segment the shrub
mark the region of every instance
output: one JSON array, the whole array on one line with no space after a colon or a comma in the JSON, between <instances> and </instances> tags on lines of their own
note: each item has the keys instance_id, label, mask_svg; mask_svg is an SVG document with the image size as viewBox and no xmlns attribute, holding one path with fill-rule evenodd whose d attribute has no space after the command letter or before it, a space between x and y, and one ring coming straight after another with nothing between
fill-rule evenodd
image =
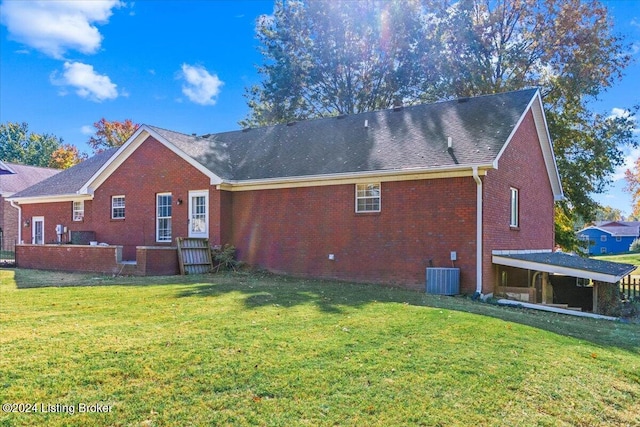
<instances>
[{"instance_id":1,"label":"shrub","mask_svg":"<svg viewBox=\"0 0 640 427\"><path fill-rule=\"evenodd\" d=\"M220 270L231 270L235 271L239 268L241 263L235 258L236 254L236 248L232 245L227 244L223 247L218 249L214 249L212 252L214 259L217 263L215 267L216 272Z\"/></svg>"},{"instance_id":2,"label":"shrub","mask_svg":"<svg viewBox=\"0 0 640 427\"><path fill-rule=\"evenodd\" d=\"M629 250L632 252L640 252L640 238L636 238L631 244Z\"/></svg>"}]
</instances>

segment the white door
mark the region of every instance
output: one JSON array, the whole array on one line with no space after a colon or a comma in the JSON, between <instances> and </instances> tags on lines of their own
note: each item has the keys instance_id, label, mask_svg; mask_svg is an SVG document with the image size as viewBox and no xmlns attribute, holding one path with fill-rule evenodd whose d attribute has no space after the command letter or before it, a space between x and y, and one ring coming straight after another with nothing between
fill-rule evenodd
<instances>
[{"instance_id":1,"label":"white door","mask_svg":"<svg viewBox=\"0 0 640 427\"><path fill-rule=\"evenodd\" d=\"M32 217L32 244L44 244L44 217Z\"/></svg>"},{"instance_id":2,"label":"white door","mask_svg":"<svg viewBox=\"0 0 640 427\"><path fill-rule=\"evenodd\" d=\"M189 191L189 237L200 238L208 238L208 228L209 224L208 207L208 191L204 190L205 191Z\"/></svg>"}]
</instances>

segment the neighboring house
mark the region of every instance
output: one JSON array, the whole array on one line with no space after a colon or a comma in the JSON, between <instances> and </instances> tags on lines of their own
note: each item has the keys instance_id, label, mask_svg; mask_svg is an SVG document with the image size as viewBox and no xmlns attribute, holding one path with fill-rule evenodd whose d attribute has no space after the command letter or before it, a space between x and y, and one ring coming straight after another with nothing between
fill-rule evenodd
<instances>
[{"instance_id":1,"label":"neighboring house","mask_svg":"<svg viewBox=\"0 0 640 427\"><path fill-rule=\"evenodd\" d=\"M17 164L0 161L0 223L1 245L0 250L8 249L13 250L13 246L19 241L20 224L19 223L19 209L13 206L6 199L27 188L60 172L60 170L40 167Z\"/></svg>"},{"instance_id":2,"label":"neighboring house","mask_svg":"<svg viewBox=\"0 0 640 427\"><path fill-rule=\"evenodd\" d=\"M539 91L532 89L485 96L201 136L187 135L143 124L121 148L106 151L13 196L30 225L23 240L41 244L70 240L72 232L92 232L96 241L122 246L122 259L143 262L137 258L141 247L171 247L177 237L207 237L213 245L234 244L239 259L254 266L295 275L394 284L424 289L425 267L460 267L461 293L490 293L498 283L505 284L507 275L500 269L513 261L494 255L552 251L554 244L554 202L563 195ZM38 255L36 245L24 245L18 262L21 266L71 270L73 259ZM72 250L62 245L59 253Z\"/></svg>"},{"instance_id":3,"label":"neighboring house","mask_svg":"<svg viewBox=\"0 0 640 427\"><path fill-rule=\"evenodd\" d=\"M595 225L584 228L577 233L579 239L584 242L584 247L589 255L606 254L614 254L628 252L631 244L636 238L640 237L640 221L605 221L596 223Z\"/></svg>"}]
</instances>

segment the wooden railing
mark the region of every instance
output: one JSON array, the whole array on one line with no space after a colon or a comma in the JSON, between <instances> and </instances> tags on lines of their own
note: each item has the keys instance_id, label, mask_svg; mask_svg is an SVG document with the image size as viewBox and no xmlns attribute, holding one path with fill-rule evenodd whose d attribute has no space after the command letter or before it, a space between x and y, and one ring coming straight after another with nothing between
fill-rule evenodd
<instances>
[{"instance_id":1,"label":"wooden railing","mask_svg":"<svg viewBox=\"0 0 640 427\"><path fill-rule=\"evenodd\" d=\"M633 278L630 276L628 276L620 282L620 290L623 298L632 301L640 301L640 282L637 278Z\"/></svg>"}]
</instances>

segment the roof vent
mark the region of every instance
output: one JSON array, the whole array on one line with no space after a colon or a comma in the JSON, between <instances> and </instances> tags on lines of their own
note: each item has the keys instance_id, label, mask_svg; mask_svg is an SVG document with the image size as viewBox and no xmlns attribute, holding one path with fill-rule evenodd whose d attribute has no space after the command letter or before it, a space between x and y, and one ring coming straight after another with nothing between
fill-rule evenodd
<instances>
[{"instance_id":1,"label":"roof vent","mask_svg":"<svg viewBox=\"0 0 640 427\"><path fill-rule=\"evenodd\" d=\"M196 137L198 135L196 133L192 133L191 135L192 137Z\"/></svg>"},{"instance_id":2,"label":"roof vent","mask_svg":"<svg viewBox=\"0 0 640 427\"><path fill-rule=\"evenodd\" d=\"M458 103L463 103L468 102L470 98L468 97L463 97L458 99Z\"/></svg>"},{"instance_id":3,"label":"roof vent","mask_svg":"<svg viewBox=\"0 0 640 427\"><path fill-rule=\"evenodd\" d=\"M335 117L338 119L344 119L346 116L346 114L341 114Z\"/></svg>"},{"instance_id":4,"label":"roof vent","mask_svg":"<svg viewBox=\"0 0 640 427\"><path fill-rule=\"evenodd\" d=\"M296 124L296 121L292 121L290 122L289 122L285 125L288 126L292 126Z\"/></svg>"},{"instance_id":5,"label":"roof vent","mask_svg":"<svg viewBox=\"0 0 640 427\"><path fill-rule=\"evenodd\" d=\"M250 131L251 129L251 127L246 127L248 128L243 128L242 131L243 132L245 133Z\"/></svg>"},{"instance_id":6,"label":"roof vent","mask_svg":"<svg viewBox=\"0 0 640 427\"><path fill-rule=\"evenodd\" d=\"M393 111L399 111L403 109L403 104L401 99L395 99L394 102L393 107Z\"/></svg>"}]
</instances>

